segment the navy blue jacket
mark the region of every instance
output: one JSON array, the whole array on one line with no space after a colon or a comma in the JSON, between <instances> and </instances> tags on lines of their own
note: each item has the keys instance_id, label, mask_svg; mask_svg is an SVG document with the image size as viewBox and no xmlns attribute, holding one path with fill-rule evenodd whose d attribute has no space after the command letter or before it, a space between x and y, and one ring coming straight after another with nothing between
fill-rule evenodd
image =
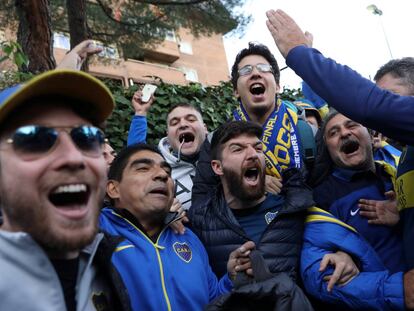
<instances>
[{"instance_id":1,"label":"navy blue jacket","mask_svg":"<svg viewBox=\"0 0 414 311\"><path fill-rule=\"evenodd\" d=\"M414 97L410 96L401 96L377 87L374 83L369 80L364 78L349 67L338 64L334 60L324 57L318 50L302 46L298 46L291 50L286 59L286 64L291 68L305 81L309 84L311 88L331 106L353 120L362 124L367 127L378 131L382 133L386 136L408 144L414 144Z\"/></svg>"},{"instance_id":2,"label":"navy blue jacket","mask_svg":"<svg viewBox=\"0 0 414 311\"><path fill-rule=\"evenodd\" d=\"M359 211L358 203L361 198L373 200L386 200L384 193L393 189L391 178L384 170L382 165L376 163L376 173L368 171L360 172L354 170L334 169L333 173L314 189L314 199L317 206L326 210L345 223L356 229L368 242L375 250L387 268L393 273L399 271L403 271L405 267L403 256L400 227L398 225L393 227L368 224L367 218L360 216Z\"/></svg>"},{"instance_id":3,"label":"navy blue jacket","mask_svg":"<svg viewBox=\"0 0 414 311\"><path fill-rule=\"evenodd\" d=\"M304 186L300 172L288 178L284 176L284 202L276 217L270 222L255 248L263 255L271 273L286 272L294 281L298 272L304 225L304 219L307 208L313 206L312 192ZM232 250L251 239L244 231L227 205L221 187L216 190L216 193L199 206L192 206L189 211L192 230L196 233L207 249L211 266L216 275L222 275L226 268L226 260Z\"/></svg>"}]
</instances>

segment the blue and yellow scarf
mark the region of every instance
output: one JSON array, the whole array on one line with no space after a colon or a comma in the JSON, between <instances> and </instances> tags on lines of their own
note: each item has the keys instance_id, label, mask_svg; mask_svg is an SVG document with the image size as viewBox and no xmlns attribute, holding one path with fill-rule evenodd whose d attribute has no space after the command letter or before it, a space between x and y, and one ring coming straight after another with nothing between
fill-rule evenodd
<instances>
[{"instance_id":1,"label":"blue and yellow scarf","mask_svg":"<svg viewBox=\"0 0 414 311\"><path fill-rule=\"evenodd\" d=\"M299 142L298 131L296 126L297 120L297 114L289 108L287 108L285 103L278 99L275 109L263 125L263 134L261 138L264 146L264 151L266 162L266 174L281 178L281 172L290 167L301 168L301 152ZM250 121L250 118L241 103L233 112L233 116L235 120Z\"/></svg>"}]
</instances>

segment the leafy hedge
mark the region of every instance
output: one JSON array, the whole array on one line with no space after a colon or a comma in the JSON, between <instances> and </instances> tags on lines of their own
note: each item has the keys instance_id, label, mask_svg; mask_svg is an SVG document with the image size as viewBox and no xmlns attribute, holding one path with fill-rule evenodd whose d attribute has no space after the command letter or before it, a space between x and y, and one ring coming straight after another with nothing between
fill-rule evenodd
<instances>
[{"instance_id":1,"label":"leafy hedge","mask_svg":"<svg viewBox=\"0 0 414 311\"><path fill-rule=\"evenodd\" d=\"M217 86L211 86L205 87L197 83L192 83L186 86L167 84L161 82L158 87L155 94L156 99L148 113L147 143L157 144L160 138L166 135L166 127L167 113L170 107L183 102L199 107L202 112L204 120L209 130L213 130L228 119L237 102L233 95L233 90L230 82L223 82ZM114 95L116 106L112 116L108 119L106 127L106 134L113 148L118 151L124 147L126 143L130 122L134 113L131 103L132 96L139 86L135 85L129 88L124 88L120 82L116 80L104 79L105 84L108 86ZM0 81L0 89L13 85L17 83L21 83L31 78L32 74L27 74L17 71L4 72ZM292 89L284 89L281 94L281 98L287 100L294 100L302 96L300 90Z\"/></svg>"},{"instance_id":2,"label":"leafy hedge","mask_svg":"<svg viewBox=\"0 0 414 311\"><path fill-rule=\"evenodd\" d=\"M189 103L200 108L202 112L203 118L209 130L213 130L228 119L237 102L233 95L233 89L230 82L223 82L219 85L205 87L197 83L192 83L186 86L176 85L161 83L158 87L155 94L156 98L148 113L147 142L153 144L158 143L159 139L166 135L166 127L167 113L170 107L180 103ZM131 118L134 113L131 104L131 99L138 86L134 86L126 89L109 81L104 81L114 94L116 105L115 110L107 123L106 133L113 148L118 150L125 146ZM296 90L284 89L280 98L287 100L294 100L302 95L300 90Z\"/></svg>"}]
</instances>

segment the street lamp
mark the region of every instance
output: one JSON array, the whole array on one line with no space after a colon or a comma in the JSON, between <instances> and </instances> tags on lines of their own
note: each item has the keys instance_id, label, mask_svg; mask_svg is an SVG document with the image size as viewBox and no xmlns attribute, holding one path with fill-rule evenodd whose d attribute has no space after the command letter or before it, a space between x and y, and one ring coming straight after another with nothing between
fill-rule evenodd
<instances>
[{"instance_id":1,"label":"street lamp","mask_svg":"<svg viewBox=\"0 0 414 311\"><path fill-rule=\"evenodd\" d=\"M383 11L378 8L375 4L370 4L372 5L367 6L367 10L371 12L372 14L377 15L378 15L380 23L384 36L386 42L391 58L392 60L393 58L393 57L390 46L387 36L384 26L382 22L381 16L383 15Z\"/></svg>"}]
</instances>

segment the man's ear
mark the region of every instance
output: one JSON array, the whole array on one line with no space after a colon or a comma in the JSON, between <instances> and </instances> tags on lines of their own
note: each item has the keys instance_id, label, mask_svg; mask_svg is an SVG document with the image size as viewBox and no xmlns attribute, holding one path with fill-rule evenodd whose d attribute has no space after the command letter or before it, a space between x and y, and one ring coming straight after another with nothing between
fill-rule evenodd
<instances>
[{"instance_id":1,"label":"man's ear","mask_svg":"<svg viewBox=\"0 0 414 311\"><path fill-rule=\"evenodd\" d=\"M219 160L212 160L211 162L211 166L215 174L219 176L223 176L224 175L221 161Z\"/></svg>"},{"instance_id":2,"label":"man's ear","mask_svg":"<svg viewBox=\"0 0 414 311\"><path fill-rule=\"evenodd\" d=\"M206 136L208 133L208 129L206 124L204 123L203 123L205 131Z\"/></svg>"},{"instance_id":3,"label":"man's ear","mask_svg":"<svg viewBox=\"0 0 414 311\"><path fill-rule=\"evenodd\" d=\"M240 97L238 92L237 89L234 89L233 93L235 98L239 99Z\"/></svg>"},{"instance_id":4,"label":"man's ear","mask_svg":"<svg viewBox=\"0 0 414 311\"><path fill-rule=\"evenodd\" d=\"M106 188L106 192L108 196L112 199L119 199L120 196L119 191L119 182L114 180L108 180Z\"/></svg>"},{"instance_id":5,"label":"man's ear","mask_svg":"<svg viewBox=\"0 0 414 311\"><path fill-rule=\"evenodd\" d=\"M276 94L279 94L280 90L280 86L279 83L276 83Z\"/></svg>"}]
</instances>

